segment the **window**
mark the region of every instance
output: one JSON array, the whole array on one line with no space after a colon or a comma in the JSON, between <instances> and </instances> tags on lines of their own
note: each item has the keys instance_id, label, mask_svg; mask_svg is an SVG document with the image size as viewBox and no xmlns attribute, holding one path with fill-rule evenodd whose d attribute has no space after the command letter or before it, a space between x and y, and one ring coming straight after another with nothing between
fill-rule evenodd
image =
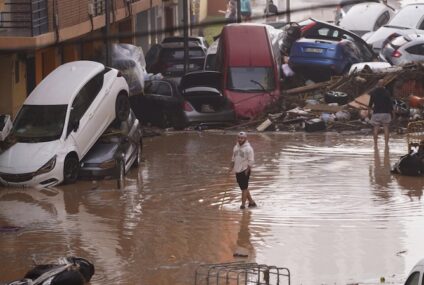
<instances>
[{"instance_id":1,"label":"window","mask_svg":"<svg viewBox=\"0 0 424 285\"><path fill-rule=\"evenodd\" d=\"M386 24L387 24L390 19L390 15L388 11L385 11L377 20L374 26L373 31L375 31L382 26Z\"/></svg>"},{"instance_id":2,"label":"window","mask_svg":"<svg viewBox=\"0 0 424 285\"><path fill-rule=\"evenodd\" d=\"M228 78L228 88L232 90L236 90L248 92L258 92L271 91L275 89L275 80L273 70L271 67L233 67L229 69Z\"/></svg>"},{"instance_id":3,"label":"window","mask_svg":"<svg viewBox=\"0 0 424 285\"><path fill-rule=\"evenodd\" d=\"M172 90L170 85L169 84L165 82L163 82L159 83L159 84L157 93L164 96L172 96Z\"/></svg>"},{"instance_id":4,"label":"window","mask_svg":"<svg viewBox=\"0 0 424 285\"><path fill-rule=\"evenodd\" d=\"M45 142L59 139L61 137L65 120L68 105L23 105L17 116L11 133L16 137L19 142Z\"/></svg>"},{"instance_id":5,"label":"window","mask_svg":"<svg viewBox=\"0 0 424 285\"><path fill-rule=\"evenodd\" d=\"M409 277L405 283L405 285L419 285L419 272L413 272Z\"/></svg>"},{"instance_id":6,"label":"window","mask_svg":"<svg viewBox=\"0 0 424 285\"><path fill-rule=\"evenodd\" d=\"M412 54L416 55L420 55L424 56L424 44L420 44L418 45L412 46L406 49L406 51Z\"/></svg>"},{"instance_id":7,"label":"window","mask_svg":"<svg viewBox=\"0 0 424 285\"><path fill-rule=\"evenodd\" d=\"M157 93L159 82L157 81L148 81L147 83L146 81L145 90L145 94L153 94Z\"/></svg>"},{"instance_id":8,"label":"window","mask_svg":"<svg viewBox=\"0 0 424 285\"><path fill-rule=\"evenodd\" d=\"M67 135L72 131L73 124L71 123L77 122L81 119L96 97L100 91L103 85L104 75L103 71L98 74L85 84L78 93L73 102L69 121L68 126Z\"/></svg>"},{"instance_id":9,"label":"window","mask_svg":"<svg viewBox=\"0 0 424 285\"><path fill-rule=\"evenodd\" d=\"M176 49L176 48L171 49L169 48L165 48L167 49L162 49L160 57L163 62L179 60L183 60L184 58L184 50L185 49L181 48ZM188 53L189 58L205 57L205 53L203 49L199 47L200 48L189 48Z\"/></svg>"}]
</instances>

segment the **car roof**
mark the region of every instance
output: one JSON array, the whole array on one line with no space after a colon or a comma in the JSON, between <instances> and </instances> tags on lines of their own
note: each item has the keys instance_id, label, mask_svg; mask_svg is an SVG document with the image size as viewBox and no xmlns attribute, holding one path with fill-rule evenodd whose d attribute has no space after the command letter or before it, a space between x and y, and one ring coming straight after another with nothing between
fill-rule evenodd
<instances>
[{"instance_id":1,"label":"car roof","mask_svg":"<svg viewBox=\"0 0 424 285\"><path fill-rule=\"evenodd\" d=\"M45 78L41 81L31 93L29 97L25 100L24 104L35 105L52 105L69 104L72 99L76 94L84 85L87 82L98 73L105 69L104 65L100 63L92 61L75 61L73 62L65 63L54 70Z\"/></svg>"},{"instance_id":2,"label":"car roof","mask_svg":"<svg viewBox=\"0 0 424 285\"><path fill-rule=\"evenodd\" d=\"M413 28L417 28L417 25L423 20L424 8L424 3L413 3L415 4L410 4L405 6L396 13L393 18L386 26L397 26Z\"/></svg>"},{"instance_id":3,"label":"car roof","mask_svg":"<svg viewBox=\"0 0 424 285\"><path fill-rule=\"evenodd\" d=\"M272 51L270 45L267 27L271 27L264 24L254 24L246 23L244 24L229 24L224 27L221 34L220 41L222 41L219 48L224 47L228 52L228 61L231 66L258 66L267 67L273 65ZM270 52L264 52L268 50Z\"/></svg>"},{"instance_id":4,"label":"car roof","mask_svg":"<svg viewBox=\"0 0 424 285\"><path fill-rule=\"evenodd\" d=\"M342 28L352 30L373 30L375 23L379 16L383 14L386 10L390 13L391 9L385 5L381 3L375 3L372 2L368 3L362 3L354 5L346 14L341 20L339 26ZM362 20L358 20L358 15L361 15Z\"/></svg>"}]
</instances>

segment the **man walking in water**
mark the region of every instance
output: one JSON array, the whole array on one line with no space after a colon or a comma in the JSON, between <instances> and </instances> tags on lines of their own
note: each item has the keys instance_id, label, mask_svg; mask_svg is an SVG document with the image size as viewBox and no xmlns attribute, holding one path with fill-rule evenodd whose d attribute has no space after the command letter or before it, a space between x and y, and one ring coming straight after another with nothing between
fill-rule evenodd
<instances>
[{"instance_id":1,"label":"man walking in water","mask_svg":"<svg viewBox=\"0 0 424 285\"><path fill-rule=\"evenodd\" d=\"M374 127L373 132L374 142L375 146L377 144L378 134L381 124L383 127L384 131L385 145L388 146L389 136L389 125L392 120L394 116L393 105L389 91L384 87L384 80L380 79L377 84L376 88L370 92L369 108L372 108L373 112L371 119L371 123Z\"/></svg>"},{"instance_id":2,"label":"man walking in water","mask_svg":"<svg viewBox=\"0 0 424 285\"><path fill-rule=\"evenodd\" d=\"M256 207L256 204L252 198L248 189L248 185L250 176L254 161L254 153L253 149L250 144L247 140L247 134L244 132L239 132L236 145L234 146L231 165L230 169L234 171L236 175L236 179L239 186L242 192L242 201L240 209L245 209L246 200L248 200L248 207Z\"/></svg>"}]
</instances>

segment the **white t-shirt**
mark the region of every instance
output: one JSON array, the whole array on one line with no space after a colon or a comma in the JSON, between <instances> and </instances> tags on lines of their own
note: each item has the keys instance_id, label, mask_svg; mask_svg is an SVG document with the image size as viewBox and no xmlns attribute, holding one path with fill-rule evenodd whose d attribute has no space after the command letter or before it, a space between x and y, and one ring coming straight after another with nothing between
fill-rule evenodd
<instances>
[{"instance_id":1,"label":"white t-shirt","mask_svg":"<svg viewBox=\"0 0 424 285\"><path fill-rule=\"evenodd\" d=\"M234 146L232 160L233 163L234 161L234 166L233 170L237 173L239 173L245 170L250 166L251 168L253 167L254 159L254 153L253 149L249 143L247 140L241 147L238 143Z\"/></svg>"}]
</instances>

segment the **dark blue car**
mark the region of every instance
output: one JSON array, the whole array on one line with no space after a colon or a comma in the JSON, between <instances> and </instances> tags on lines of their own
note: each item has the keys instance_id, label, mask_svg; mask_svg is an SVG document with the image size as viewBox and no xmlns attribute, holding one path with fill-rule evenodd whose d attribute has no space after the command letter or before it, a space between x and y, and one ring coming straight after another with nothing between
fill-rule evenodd
<instances>
[{"instance_id":1,"label":"dark blue car","mask_svg":"<svg viewBox=\"0 0 424 285\"><path fill-rule=\"evenodd\" d=\"M353 41L347 39L328 37L324 37L322 38L302 38L295 42L292 47L290 52L289 63L290 67L298 74L304 75L305 79L310 79L314 81L322 81L329 80L331 76L337 75L341 75L348 72L352 64L360 62L368 61L371 59L367 54L363 53Z\"/></svg>"}]
</instances>

